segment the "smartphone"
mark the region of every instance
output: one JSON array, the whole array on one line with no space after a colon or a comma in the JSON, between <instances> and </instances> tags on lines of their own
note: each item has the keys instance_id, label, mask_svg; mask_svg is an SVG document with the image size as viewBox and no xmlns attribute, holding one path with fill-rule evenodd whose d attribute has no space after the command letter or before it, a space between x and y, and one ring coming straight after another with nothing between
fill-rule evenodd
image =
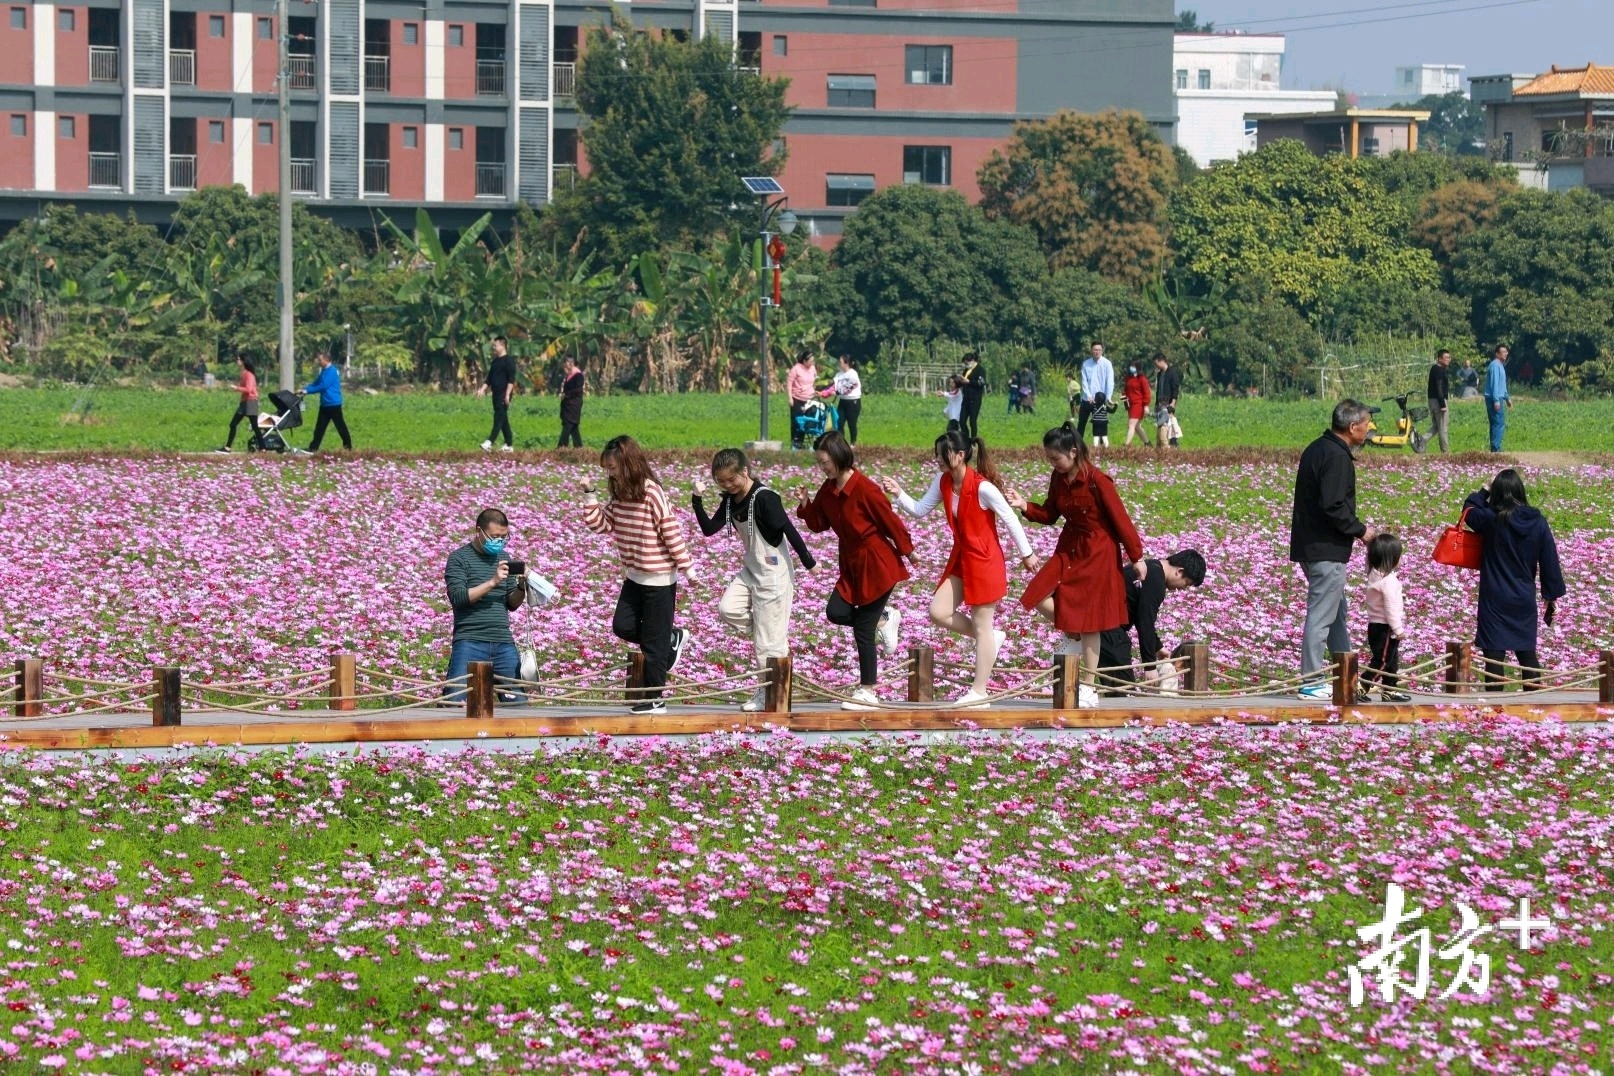
<instances>
[{"instance_id":1,"label":"smartphone","mask_svg":"<svg viewBox=\"0 0 1614 1076\"><path fill-rule=\"evenodd\" d=\"M525 562L520 560L511 560L507 562L510 576L516 576L523 575L526 570Z\"/></svg>"}]
</instances>

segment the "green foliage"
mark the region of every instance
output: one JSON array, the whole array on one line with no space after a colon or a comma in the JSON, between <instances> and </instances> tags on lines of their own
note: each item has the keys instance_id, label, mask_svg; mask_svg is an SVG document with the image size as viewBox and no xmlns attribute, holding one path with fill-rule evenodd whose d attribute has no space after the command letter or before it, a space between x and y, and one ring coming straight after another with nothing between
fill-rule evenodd
<instances>
[{"instance_id":1,"label":"green foliage","mask_svg":"<svg viewBox=\"0 0 1614 1076\"><path fill-rule=\"evenodd\" d=\"M832 254L828 295L820 302L835 318L830 347L861 357L872 356L886 339L919 343L945 338L973 342L1003 340L1003 311L1045 274L1045 261L1030 230L1008 222L989 220L955 191L913 184L888 187L867 199L847 221L842 239Z\"/></svg>"},{"instance_id":2,"label":"green foliage","mask_svg":"<svg viewBox=\"0 0 1614 1076\"><path fill-rule=\"evenodd\" d=\"M1042 120L1017 123L1005 153L994 150L978 173L983 209L990 218L1002 218L1031 227L1054 268L1083 267L1135 286L1153 277L1165 261L1167 204L1178 179L1179 162L1140 113L1112 111L1091 115L1066 110Z\"/></svg>"},{"instance_id":3,"label":"green foliage","mask_svg":"<svg viewBox=\"0 0 1614 1076\"><path fill-rule=\"evenodd\" d=\"M1520 192L1501 201L1495 219L1462 238L1453 254L1450 272L1456 289L1471 299L1475 332L1487 346L1507 342L1517 363L1532 362L1537 370L1559 365L1574 366L1614 347L1614 264L1608 253L1614 246L1614 205L1582 189L1559 194Z\"/></svg>"},{"instance_id":4,"label":"green foliage","mask_svg":"<svg viewBox=\"0 0 1614 1076\"><path fill-rule=\"evenodd\" d=\"M1084 269L1067 268L1036 280L1018 295L1004 322L1013 326L1017 336L1063 365L1079 364L1092 342L1105 342L1113 356L1159 349L1156 337L1170 338L1171 328L1136 290Z\"/></svg>"},{"instance_id":5,"label":"green foliage","mask_svg":"<svg viewBox=\"0 0 1614 1076\"><path fill-rule=\"evenodd\" d=\"M1431 115L1419 129L1419 148L1428 152L1483 159L1485 132L1483 107L1473 102L1460 90L1441 95L1426 95L1411 103L1395 104L1393 108L1426 111Z\"/></svg>"},{"instance_id":6,"label":"green foliage","mask_svg":"<svg viewBox=\"0 0 1614 1076\"><path fill-rule=\"evenodd\" d=\"M1326 340L1338 342L1353 342L1381 333L1410 334L1438 338L1459 355L1474 348L1467 301L1432 287L1411 288L1367 278L1356 281L1348 281L1320 296L1313 322Z\"/></svg>"},{"instance_id":7,"label":"green foliage","mask_svg":"<svg viewBox=\"0 0 1614 1076\"><path fill-rule=\"evenodd\" d=\"M1203 294L1216 280L1240 285L1257 280L1304 314L1310 314L1322 296L1364 278L1381 285L1416 289L1437 287L1438 274L1431 254L1408 244L1408 211L1375 182L1367 169L1341 156L1317 157L1296 141L1279 141L1228 164L1218 166L1184 190L1172 205L1173 249L1192 289Z\"/></svg>"},{"instance_id":8,"label":"green foliage","mask_svg":"<svg viewBox=\"0 0 1614 1076\"><path fill-rule=\"evenodd\" d=\"M1203 370L1214 389L1235 392L1258 387L1268 392L1290 392L1305 388L1310 375L1307 368L1316 364L1323 355L1323 339L1297 311L1273 296L1255 300L1234 299L1209 312L1203 341L1195 343L1193 353L1196 365Z\"/></svg>"}]
</instances>

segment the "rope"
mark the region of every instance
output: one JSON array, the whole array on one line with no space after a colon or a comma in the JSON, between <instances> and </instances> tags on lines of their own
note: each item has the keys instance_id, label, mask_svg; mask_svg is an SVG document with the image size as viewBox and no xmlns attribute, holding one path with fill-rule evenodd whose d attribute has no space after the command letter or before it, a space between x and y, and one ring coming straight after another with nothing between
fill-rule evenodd
<instances>
[{"instance_id":1,"label":"rope","mask_svg":"<svg viewBox=\"0 0 1614 1076\"><path fill-rule=\"evenodd\" d=\"M355 676L378 677L411 684L417 686L430 686L434 681L417 679L376 667L355 665Z\"/></svg>"},{"instance_id":2,"label":"rope","mask_svg":"<svg viewBox=\"0 0 1614 1076\"><path fill-rule=\"evenodd\" d=\"M203 682L195 682L208 689L234 693L231 689L243 687L255 687L284 682L295 682L315 676L327 677L328 673L321 671L299 673L220 683L211 681Z\"/></svg>"}]
</instances>

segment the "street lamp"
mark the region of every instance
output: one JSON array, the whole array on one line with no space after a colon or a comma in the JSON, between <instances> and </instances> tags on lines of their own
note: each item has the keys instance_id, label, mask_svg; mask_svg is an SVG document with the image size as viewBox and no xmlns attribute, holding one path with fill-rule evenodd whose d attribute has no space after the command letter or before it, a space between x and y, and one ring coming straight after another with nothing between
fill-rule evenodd
<instances>
[{"instance_id":1,"label":"street lamp","mask_svg":"<svg viewBox=\"0 0 1614 1076\"><path fill-rule=\"evenodd\" d=\"M763 268L759 309L760 339L759 367L760 421L759 443L764 446L769 440L769 372L768 321L769 309L780 303L780 261L783 256L783 245L770 229L776 225L780 235L788 236L794 232L798 222L796 215L785 207L788 199L781 185L772 176L742 177L742 181L750 192L761 199L760 236Z\"/></svg>"}]
</instances>

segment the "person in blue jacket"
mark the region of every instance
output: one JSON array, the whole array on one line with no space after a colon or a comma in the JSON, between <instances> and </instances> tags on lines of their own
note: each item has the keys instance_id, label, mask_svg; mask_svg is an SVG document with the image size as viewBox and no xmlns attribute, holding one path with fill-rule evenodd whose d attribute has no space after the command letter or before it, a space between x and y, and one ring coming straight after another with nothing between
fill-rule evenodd
<instances>
[{"instance_id":1,"label":"person in blue jacket","mask_svg":"<svg viewBox=\"0 0 1614 1076\"><path fill-rule=\"evenodd\" d=\"M353 446L343 414L343 401L339 370L333 365L330 353L322 350L317 357L319 372L313 382L304 388L305 394L320 394L320 404L317 420L309 451L318 451L327 428L334 425L345 449L351 450Z\"/></svg>"},{"instance_id":2,"label":"person in blue jacket","mask_svg":"<svg viewBox=\"0 0 1614 1076\"><path fill-rule=\"evenodd\" d=\"M1487 690L1500 691L1503 662L1507 651L1515 652L1524 681L1541 680L1538 650L1538 621L1535 594L1538 576L1546 625L1553 624L1556 601L1564 596L1566 589L1554 537L1543 513L1528 503L1525 486L1517 470L1510 468L1501 471L1490 483L1466 498L1466 524L1483 538L1475 644L1482 652Z\"/></svg>"},{"instance_id":3,"label":"person in blue jacket","mask_svg":"<svg viewBox=\"0 0 1614 1076\"><path fill-rule=\"evenodd\" d=\"M1512 403L1508 389L1507 366L1510 351L1504 346L1497 346L1487 369L1485 381L1484 395L1489 425L1489 446L1492 453L1501 452L1507 421L1507 411L1511 409Z\"/></svg>"}]
</instances>

